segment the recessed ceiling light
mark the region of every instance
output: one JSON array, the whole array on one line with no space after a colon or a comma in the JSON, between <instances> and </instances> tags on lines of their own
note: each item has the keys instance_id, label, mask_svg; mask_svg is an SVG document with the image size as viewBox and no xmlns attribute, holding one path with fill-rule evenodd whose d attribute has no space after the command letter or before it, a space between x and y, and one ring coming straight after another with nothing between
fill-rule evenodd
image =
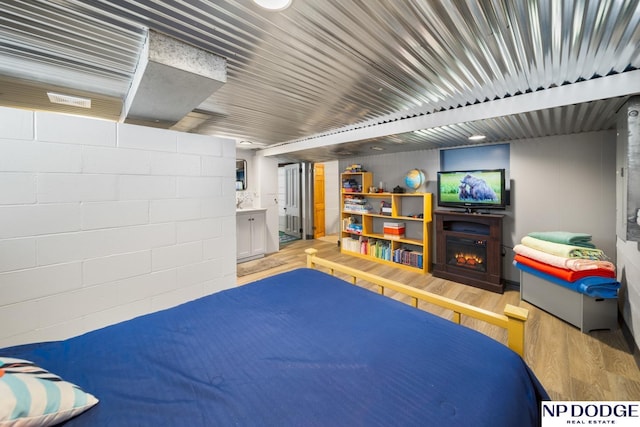
<instances>
[{"instance_id":1,"label":"recessed ceiling light","mask_svg":"<svg viewBox=\"0 0 640 427\"><path fill-rule=\"evenodd\" d=\"M79 107L84 108L91 108L91 99L73 96L51 92L47 92L48 97L50 102L54 103L67 105Z\"/></svg>"},{"instance_id":2,"label":"recessed ceiling light","mask_svg":"<svg viewBox=\"0 0 640 427\"><path fill-rule=\"evenodd\" d=\"M373 146L369 148L372 150L379 151L384 151L385 149L385 148L377 146Z\"/></svg>"},{"instance_id":3,"label":"recessed ceiling light","mask_svg":"<svg viewBox=\"0 0 640 427\"><path fill-rule=\"evenodd\" d=\"M253 0L255 4L263 8L267 9L271 11L280 11L284 10L290 6L293 0Z\"/></svg>"},{"instance_id":4,"label":"recessed ceiling light","mask_svg":"<svg viewBox=\"0 0 640 427\"><path fill-rule=\"evenodd\" d=\"M245 141L241 141L240 144L243 145L252 145L252 142L251 141L243 140Z\"/></svg>"},{"instance_id":5,"label":"recessed ceiling light","mask_svg":"<svg viewBox=\"0 0 640 427\"><path fill-rule=\"evenodd\" d=\"M486 137L485 135L481 135L477 134L479 135L472 135L468 137L469 140L474 141L480 141L486 139Z\"/></svg>"}]
</instances>

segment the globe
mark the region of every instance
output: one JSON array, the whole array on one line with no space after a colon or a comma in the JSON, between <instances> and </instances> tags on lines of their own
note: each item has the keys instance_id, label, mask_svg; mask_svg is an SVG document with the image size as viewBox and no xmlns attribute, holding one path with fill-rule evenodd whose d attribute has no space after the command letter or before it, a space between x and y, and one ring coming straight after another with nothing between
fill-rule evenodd
<instances>
[{"instance_id":1,"label":"globe","mask_svg":"<svg viewBox=\"0 0 640 427\"><path fill-rule=\"evenodd\" d=\"M405 182L406 186L414 190L418 189L425 181L425 175L422 171L417 169L413 169L408 172L405 177Z\"/></svg>"}]
</instances>

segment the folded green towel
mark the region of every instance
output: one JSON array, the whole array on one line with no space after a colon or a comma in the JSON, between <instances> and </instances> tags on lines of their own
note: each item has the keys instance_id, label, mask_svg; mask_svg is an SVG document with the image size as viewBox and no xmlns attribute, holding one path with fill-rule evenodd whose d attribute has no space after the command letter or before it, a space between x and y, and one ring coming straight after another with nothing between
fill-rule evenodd
<instances>
[{"instance_id":1,"label":"folded green towel","mask_svg":"<svg viewBox=\"0 0 640 427\"><path fill-rule=\"evenodd\" d=\"M590 234L561 231L550 231L546 232L534 232L528 233L528 236L547 241L589 248L595 248L595 245L591 241L592 236Z\"/></svg>"},{"instance_id":2,"label":"folded green towel","mask_svg":"<svg viewBox=\"0 0 640 427\"><path fill-rule=\"evenodd\" d=\"M594 248L589 248L573 245L563 244L535 238L530 236L524 236L521 240L521 244L540 251L550 254L568 258L579 258L595 260L605 260L606 256L602 250Z\"/></svg>"}]
</instances>

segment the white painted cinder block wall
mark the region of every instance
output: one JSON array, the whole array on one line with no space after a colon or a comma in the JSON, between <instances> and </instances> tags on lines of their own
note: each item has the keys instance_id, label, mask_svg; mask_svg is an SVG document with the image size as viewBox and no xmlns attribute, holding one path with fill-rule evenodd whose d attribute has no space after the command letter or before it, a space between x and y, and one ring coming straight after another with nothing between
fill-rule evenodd
<instances>
[{"instance_id":1,"label":"white painted cinder block wall","mask_svg":"<svg viewBox=\"0 0 640 427\"><path fill-rule=\"evenodd\" d=\"M62 339L137 316L173 306L236 285L235 199L235 144L232 140L57 114L0 108L0 325L0 347L30 342Z\"/></svg>"}]
</instances>

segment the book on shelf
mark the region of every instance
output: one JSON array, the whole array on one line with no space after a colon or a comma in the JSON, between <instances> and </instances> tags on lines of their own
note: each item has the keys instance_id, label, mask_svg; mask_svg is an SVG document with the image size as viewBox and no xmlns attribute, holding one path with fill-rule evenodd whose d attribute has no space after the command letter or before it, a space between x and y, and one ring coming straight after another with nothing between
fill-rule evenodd
<instances>
[{"instance_id":1,"label":"book on shelf","mask_svg":"<svg viewBox=\"0 0 640 427\"><path fill-rule=\"evenodd\" d=\"M377 258L386 260L391 261L391 248L389 242L381 240L377 240L370 243L369 254Z\"/></svg>"},{"instance_id":2,"label":"book on shelf","mask_svg":"<svg viewBox=\"0 0 640 427\"><path fill-rule=\"evenodd\" d=\"M389 239L396 240L400 239L405 238L405 229L406 231L405 223L387 222L383 222L383 231L384 237Z\"/></svg>"},{"instance_id":3,"label":"book on shelf","mask_svg":"<svg viewBox=\"0 0 640 427\"><path fill-rule=\"evenodd\" d=\"M401 248L394 251L393 260L394 262L410 266L419 268L423 268L423 254L420 252Z\"/></svg>"},{"instance_id":4,"label":"book on shelf","mask_svg":"<svg viewBox=\"0 0 640 427\"><path fill-rule=\"evenodd\" d=\"M357 181L353 179L345 179L342 183L343 192L350 193L348 192L358 193L362 192L362 185Z\"/></svg>"},{"instance_id":5,"label":"book on shelf","mask_svg":"<svg viewBox=\"0 0 640 427\"><path fill-rule=\"evenodd\" d=\"M361 238L351 236L349 237L343 237L341 243L343 250L359 253L360 253L361 242Z\"/></svg>"},{"instance_id":6,"label":"book on shelf","mask_svg":"<svg viewBox=\"0 0 640 427\"><path fill-rule=\"evenodd\" d=\"M385 239L396 240L400 240L405 238L405 234L389 234L385 233L383 235Z\"/></svg>"},{"instance_id":7,"label":"book on shelf","mask_svg":"<svg viewBox=\"0 0 640 427\"><path fill-rule=\"evenodd\" d=\"M383 225L383 227L388 228L405 228L406 226L407 225L403 222L384 222Z\"/></svg>"},{"instance_id":8,"label":"book on shelf","mask_svg":"<svg viewBox=\"0 0 640 427\"><path fill-rule=\"evenodd\" d=\"M354 195L348 195L344 197L343 205L343 209L345 212L362 213L367 213L371 211L371 206L367 203L367 199L362 196Z\"/></svg>"},{"instance_id":9,"label":"book on shelf","mask_svg":"<svg viewBox=\"0 0 640 427\"><path fill-rule=\"evenodd\" d=\"M344 250L359 253L363 255L368 255L377 258L391 261L394 255L390 243L383 240L370 239L364 236L356 237L351 236L342 238L342 246Z\"/></svg>"},{"instance_id":10,"label":"book on shelf","mask_svg":"<svg viewBox=\"0 0 640 427\"><path fill-rule=\"evenodd\" d=\"M344 211L344 212L349 213L362 214L366 213L370 213L370 209L365 206L355 207L357 206L346 206L345 204Z\"/></svg>"}]
</instances>

